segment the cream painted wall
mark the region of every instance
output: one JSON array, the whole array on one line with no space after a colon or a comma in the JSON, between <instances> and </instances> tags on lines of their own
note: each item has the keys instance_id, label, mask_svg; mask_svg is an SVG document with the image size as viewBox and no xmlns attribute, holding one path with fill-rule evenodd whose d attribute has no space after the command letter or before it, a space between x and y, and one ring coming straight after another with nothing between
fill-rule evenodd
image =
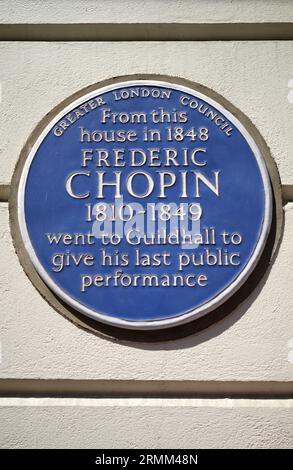
<instances>
[{"instance_id":1,"label":"cream painted wall","mask_svg":"<svg viewBox=\"0 0 293 470\"><path fill-rule=\"evenodd\" d=\"M139 0L61 0L49 0L45 2L41 0L1 0L0 23L7 23L136 23L161 23L165 22L169 23L176 22L188 23L253 22L289 22L293 20L292 4L290 0L156 0L143 1Z\"/></svg>"},{"instance_id":2,"label":"cream painted wall","mask_svg":"<svg viewBox=\"0 0 293 470\"><path fill-rule=\"evenodd\" d=\"M93 448L97 449L122 448L180 448L184 449L211 448L292 448L292 430L288 425L292 419L292 400L238 400L224 399L220 400L180 399L120 399L112 400L106 399L18 398L7 399L3 398L0 405L2 427L2 447L25 448Z\"/></svg>"},{"instance_id":3,"label":"cream painted wall","mask_svg":"<svg viewBox=\"0 0 293 470\"><path fill-rule=\"evenodd\" d=\"M247 390L251 381L286 384L293 382L293 274L293 204L286 204L283 239L275 261L267 275L249 298L224 320L193 336L172 342L156 344L125 344L100 338L78 328L53 310L37 292L24 273L15 254L9 228L7 203L0 203L0 248L1 266L0 289L0 344L1 348L0 383L8 379L45 379L97 380L200 381L243 382L243 389ZM181 42L41 42L0 42L1 123L0 130L1 184L9 184L21 148L38 121L53 107L72 93L89 84L114 76L135 73L159 73L179 76L207 85L227 98L250 118L265 138L277 163L283 184L293 184L292 147L293 100L288 96L293 78L293 41ZM188 399L131 399L13 398L0 398L0 418L3 430L0 434L0 447L173 447L292 447L292 400ZM28 1L20 0L13 2L2 0L0 4L0 23L143 22L262 22L293 21L293 10L291 1L209 1L169 0L144 2L131 0L113 1Z\"/></svg>"}]
</instances>

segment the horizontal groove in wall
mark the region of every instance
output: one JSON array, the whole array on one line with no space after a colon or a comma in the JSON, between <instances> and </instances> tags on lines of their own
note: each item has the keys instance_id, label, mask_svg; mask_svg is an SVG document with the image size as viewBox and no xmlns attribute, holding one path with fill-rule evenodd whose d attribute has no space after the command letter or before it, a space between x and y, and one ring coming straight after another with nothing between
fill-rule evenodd
<instances>
[{"instance_id":1,"label":"horizontal groove in wall","mask_svg":"<svg viewBox=\"0 0 293 470\"><path fill-rule=\"evenodd\" d=\"M288 202L293 202L293 185L282 185L282 194L283 200L285 204Z\"/></svg>"},{"instance_id":2,"label":"horizontal groove in wall","mask_svg":"<svg viewBox=\"0 0 293 470\"><path fill-rule=\"evenodd\" d=\"M285 204L289 202L293 202L293 185L282 185L282 193L283 203ZM9 200L10 191L11 189L9 184L0 184L0 202L8 202Z\"/></svg>"},{"instance_id":3,"label":"horizontal groove in wall","mask_svg":"<svg viewBox=\"0 0 293 470\"><path fill-rule=\"evenodd\" d=\"M293 23L280 23L165 23L101 23L85 24L87 23L67 24L0 24L0 40L5 41L198 41L202 40L206 41L227 40L289 40L293 39Z\"/></svg>"},{"instance_id":4,"label":"horizontal groove in wall","mask_svg":"<svg viewBox=\"0 0 293 470\"><path fill-rule=\"evenodd\" d=\"M0 184L0 202L8 202L10 193L10 185L8 184Z\"/></svg>"},{"instance_id":5,"label":"horizontal groove in wall","mask_svg":"<svg viewBox=\"0 0 293 470\"><path fill-rule=\"evenodd\" d=\"M293 398L293 382L263 381L229 381L225 382L221 381L167 381L145 380L88 380L54 379L0 379L0 396L11 397L43 396L44 397L72 397L131 398L141 397L152 398L182 398L205 397L220 398L224 397L239 398Z\"/></svg>"}]
</instances>

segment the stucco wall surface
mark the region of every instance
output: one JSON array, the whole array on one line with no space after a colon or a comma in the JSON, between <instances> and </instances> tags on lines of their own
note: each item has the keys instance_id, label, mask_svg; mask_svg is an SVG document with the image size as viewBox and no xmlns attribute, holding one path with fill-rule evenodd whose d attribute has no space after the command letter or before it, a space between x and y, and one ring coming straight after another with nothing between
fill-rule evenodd
<instances>
[{"instance_id":1,"label":"stucco wall surface","mask_svg":"<svg viewBox=\"0 0 293 470\"><path fill-rule=\"evenodd\" d=\"M41 0L1 0L0 23L105 23L170 23L174 22L191 23L223 23L242 22L287 22L293 20L292 4L290 0L232 0L149 0L145 2L138 0L61 0L50 0L45 2Z\"/></svg>"},{"instance_id":2,"label":"stucco wall surface","mask_svg":"<svg viewBox=\"0 0 293 470\"><path fill-rule=\"evenodd\" d=\"M293 76L293 62L289 60L293 53L293 41L203 42L97 42L71 43L0 42L0 79L2 87L2 102L1 106L2 124L0 130L0 154L2 163L0 183L9 182L20 152L27 138L42 117L61 101L80 89L90 84L115 76L139 73L157 73L177 76L201 83L213 89L224 96L249 117L264 137L278 165L282 183L290 183L293 179L293 166L291 162L291 149L293 145L293 135L291 131L291 123L293 119L293 105L288 98L293 83L289 82Z\"/></svg>"},{"instance_id":3,"label":"stucco wall surface","mask_svg":"<svg viewBox=\"0 0 293 470\"><path fill-rule=\"evenodd\" d=\"M166 391L171 381L201 383L226 383L226 389L239 382L245 396L252 382L263 384L264 395L274 382L274 391L293 382L293 243L293 203L284 205L284 225L281 243L271 267L252 293L233 313L201 332L175 341L156 343L128 343L102 338L75 326L55 311L40 295L24 273L14 249L9 224L8 203L1 202L0 209L0 385L14 378L16 386L29 379L36 384L52 380L56 388L63 381L109 381L110 386L118 381L165 382ZM249 117L265 139L275 160L283 184L293 184L292 150L293 146L293 40L221 41L153 41L151 37L149 41L85 41L59 42L0 41L0 157L1 161L0 184L9 184L22 147L36 125L55 105L85 86L114 76L141 73L174 75L206 85L224 96ZM34 397L34 391L28 396L1 396L0 401L0 447L86 447L107 448L118 447L181 448L220 447L293 447L292 399L275 396L269 399L235 398L147 398L143 392L137 398L114 398L111 394L103 398L76 398L62 396L62 389L59 397ZM151 0L144 2L133 0L68 0L44 2L40 0L0 0L0 25L102 23L190 23L195 24L218 23L272 23L293 22L293 3L288 0L232 0Z\"/></svg>"}]
</instances>

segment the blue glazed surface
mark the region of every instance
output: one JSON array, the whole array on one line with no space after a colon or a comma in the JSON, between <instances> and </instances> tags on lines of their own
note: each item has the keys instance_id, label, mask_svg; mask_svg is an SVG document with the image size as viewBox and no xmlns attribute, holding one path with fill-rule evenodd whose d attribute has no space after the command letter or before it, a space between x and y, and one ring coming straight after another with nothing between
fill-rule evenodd
<instances>
[{"instance_id":1,"label":"blue glazed surface","mask_svg":"<svg viewBox=\"0 0 293 470\"><path fill-rule=\"evenodd\" d=\"M108 144L80 144L80 126L90 130L99 129L107 130L116 129L136 130L140 134L145 124L114 125L110 123L100 125L102 106L85 115L58 137L50 130L39 147L30 166L25 187L24 207L26 224L31 243L39 261L50 277L67 295L93 311L115 318L132 321L160 320L181 315L204 305L226 289L240 274L254 253L263 226L265 207L264 183L258 164L252 150L241 132L233 125L233 132L229 137L206 117L181 105L178 101L183 92L173 89L169 100L160 101L156 98L137 98L115 101L111 90L102 95L108 107L117 112L143 111L148 113L162 105L167 110L188 111L189 124L178 124L186 129L204 127L209 129L209 140L205 142L168 142L164 139L158 143L143 142L141 137L135 142ZM79 291L82 274L112 273L119 268L125 273L166 274L178 273L175 261L171 266L154 267L132 266L137 246L130 246L125 239L117 246L102 247L100 240L95 239L95 244L90 246L50 246L46 234L51 233L89 233L92 229L92 223L85 221L85 204L101 202L95 199L97 181L95 175L96 168L94 162L90 162L87 168L81 168L81 148L122 148L126 150L132 148L170 147L180 149L193 146L207 148L207 168L168 168L175 173L180 170L198 170L210 177L213 171L220 171L220 196L216 196L202 184L200 198L195 198L192 179L188 182L189 198L181 199L179 181L166 192L167 196L162 202L166 203L196 202L202 205L201 229L214 227L218 235L224 231L241 233L243 240L240 245L228 249L241 254L241 266L190 266L184 269L184 275L200 273L208 276L208 284L204 287L121 287L92 287L84 292ZM122 267L112 266L103 267L96 263L92 266L78 266L73 269L65 268L60 272L53 272L51 259L53 254L67 249L76 254L91 253L97 256L103 247L108 253L125 252L129 254L130 266ZM134 168L127 165L119 169L122 173L122 188L124 203L138 202L143 205L152 202L158 202L159 189L156 183L153 193L145 199L138 199L129 195L125 188L126 177L135 170L145 170L158 182L157 167ZM91 191L91 196L86 199L72 199L65 190L65 183L69 174L79 170L92 172L91 177L80 178L76 185L80 193ZM171 252L174 260L178 254L186 251L179 245L154 245L140 247L145 254ZM105 202L114 202L113 188L106 188ZM200 246L193 250L186 250L187 254L203 252L209 246ZM148 125L165 133L166 123ZM134 187L138 190L144 183L137 177ZM218 236L216 248L227 248ZM113 176L113 167L103 170ZM204 104L202 99L197 101Z\"/></svg>"}]
</instances>

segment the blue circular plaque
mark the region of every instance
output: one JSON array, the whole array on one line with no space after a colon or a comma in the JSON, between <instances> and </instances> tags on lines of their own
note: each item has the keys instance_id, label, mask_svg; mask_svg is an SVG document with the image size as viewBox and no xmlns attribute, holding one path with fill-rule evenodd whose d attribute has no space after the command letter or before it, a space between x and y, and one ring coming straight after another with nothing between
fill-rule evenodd
<instances>
[{"instance_id":1,"label":"blue circular plaque","mask_svg":"<svg viewBox=\"0 0 293 470\"><path fill-rule=\"evenodd\" d=\"M264 248L271 225L272 199L270 182L263 155L251 133L236 114L212 93L198 85L190 86L175 80L132 79L95 87L72 99L52 114L34 139L26 158L19 181L18 198L18 218L21 235L26 251L39 275L55 294L74 309L103 323L124 328L149 330L167 328L188 322L210 312L226 301L242 285L256 265Z\"/></svg>"}]
</instances>

